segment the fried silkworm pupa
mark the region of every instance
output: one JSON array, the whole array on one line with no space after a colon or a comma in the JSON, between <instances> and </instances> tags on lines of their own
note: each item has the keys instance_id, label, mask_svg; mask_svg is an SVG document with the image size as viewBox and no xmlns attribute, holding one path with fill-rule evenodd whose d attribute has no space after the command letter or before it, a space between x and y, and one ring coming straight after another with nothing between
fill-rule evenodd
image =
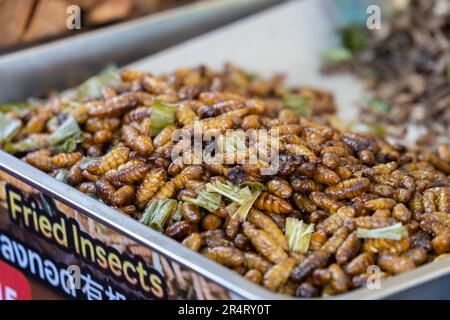
<instances>
[{"instance_id":1,"label":"fried silkworm pupa","mask_svg":"<svg viewBox=\"0 0 450 320\"><path fill-rule=\"evenodd\" d=\"M227 238L233 240L238 235L240 228L241 224L241 220L236 214L235 216L229 215L226 221L225 230L225 231Z\"/></svg>"},{"instance_id":2,"label":"fried silkworm pupa","mask_svg":"<svg viewBox=\"0 0 450 320\"><path fill-rule=\"evenodd\" d=\"M423 264L428 261L428 256L427 251L423 248L412 248L403 255L410 260L417 266L419 266Z\"/></svg>"},{"instance_id":3,"label":"fried silkworm pupa","mask_svg":"<svg viewBox=\"0 0 450 320\"><path fill-rule=\"evenodd\" d=\"M262 282L263 278L263 276L259 270L255 269L251 269L247 271L244 276L246 279L251 281L257 284L259 284Z\"/></svg>"},{"instance_id":4,"label":"fried silkworm pupa","mask_svg":"<svg viewBox=\"0 0 450 320\"><path fill-rule=\"evenodd\" d=\"M377 261L379 266L384 270L390 273L395 274L401 273L415 268L415 263L406 257L402 256L395 256L386 254L378 256L378 261Z\"/></svg>"},{"instance_id":5,"label":"fried silkworm pupa","mask_svg":"<svg viewBox=\"0 0 450 320\"><path fill-rule=\"evenodd\" d=\"M296 265L296 259L289 257L271 267L264 275L263 286L271 290L276 291L280 291L281 287L285 285L289 278L289 275Z\"/></svg>"},{"instance_id":6,"label":"fried silkworm pupa","mask_svg":"<svg viewBox=\"0 0 450 320\"><path fill-rule=\"evenodd\" d=\"M252 246L250 242L246 236L242 233L238 233L234 239L233 240L234 243L236 247L245 252L248 252L253 250Z\"/></svg>"},{"instance_id":7,"label":"fried silkworm pupa","mask_svg":"<svg viewBox=\"0 0 450 320\"><path fill-rule=\"evenodd\" d=\"M133 127L125 124L122 128L122 135L125 142L127 146L136 151L139 155L144 156L148 156L152 153L154 149L152 141L150 137L144 135L140 135L138 130Z\"/></svg>"},{"instance_id":8,"label":"fried silkworm pupa","mask_svg":"<svg viewBox=\"0 0 450 320\"><path fill-rule=\"evenodd\" d=\"M174 223L166 227L165 232L165 234L171 238L175 239L180 240L187 236L189 233L190 228L190 224L186 221L182 220Z\"/></svg>"},{"instance_id":9,"label":"fried silkworm pupa","mask_svg":"<svg viewBox=\"0 0 450 320\"><path fill-rule=\"evenodd\" d=\"M336 262L340 265L342 265L348 262L357 255L361 247L362 241L357 237L356 232L352 232L346 239L338 249L336 253Z\"/></svg>"},{"instance_id":10,"label":"fried silkworm pupa","mask_svg":"<svg viewBox=\"0 0 450 320\"><path fill-rule=\"evenodd\" d=\"M360 195L368 190L370 185L370 180L366 178L355 178L353 179L345 180L335 185L327 187L324 191L326 194L330 194L334 196L338 199L349 199L354 198Z\"/></svg>"},{"instance_id":11,"label":"fried silkworm pupa","mask_svg":"<svg viewBox=\"0 0 450 320\"><path fill-rule=\"evenodd\" d=\"M115 168L124 163L128 161L128 158L130 153L130 149L122 147L119 147L112 150L106 154L101 158L91 163L87 167L87 171L95 175L101 175L110 170Z\"/></svg>"},{"instance_id":12,"label":"fried silkworm pupa","mask_svg":"<svg viewBox=\"0 0 450 320\"><path fill-rule=\"evenodd\" d=\"M55 169L52 159L51 155L51 151L48 149L44 149L36 151L27 154L24 159L27 163L37 168L42 171L47 172L49 172Z\"/></svg>"},{"instance_id":13,"label":"fried silkworm pupa","mask_svg":"<svg viewBox=\"0 0 450 320\"><path fill-rule=\"evenodd\" d=\"M338 249L345 240L347 237L349 233L349 229L347 227L343 226L338 229L327 241L321 249L322 250L326 251L329 253L334 255L337 251Z\"/></svg>"},{"instance_id":14,"label":"fried silkworm pupa","mask_svg":"<svg viewBox=\"0 0 450 320\"><path fill-rule=\"evenodd\" d=\"M262 192L258 198L255 203L255 207L259 210L271 212L278 214L286 214L292 211L292 207L291 204L282 198L279 197L266 192Z\"/></svg>"},{"instance_id":15,"label":"fried silkworm pupa","mask_svg":"<svg viewBox=\"0 0 450 320\"><path fill-rule=\"evenodd\" d=\"M208 230L215 230L220 228L222 224L222 219L217 216L213 214L209 214L205 216L202 221L202 225L203 229Z\"/></svg>"},{"instance_id":16,"label":"fried silkworm pupa","mask_svg":"<svg viewBox=\"0 0 450 320\"><path fill-rule=\"evenodd\" d=\"M411 212L410 211L404 204L400 203L393 208L392 212L392 216L404 224L408 223L411 220L412 216Z\"/></svg>"},{"instance_id":17,"label":"fried silkworm pupa","mask_svg":"<svg viewBox=\"0 0 450 320\"><path fill-rule=\"evenodd\" d=\"M138 209L142 209L146 206L148 202L153 196L155 194L166 178L166 171L162 168L155 168L150 171L145 177L143 181L137 190L136 195L136 200L135 202Z\"/></svg>"},{"instance_id":18,"label":"fried silkworm pupa","mask_svg":"<svg viewBox=\"0 0 450 320\"><path fill-rule=\"evenodd\" d=\"M176 176L171 180L163 184L162 186L154 197L158 199L163 198L170 199L174 195L176 191L182 189L185 185L188 180L197 180L202 178L204 171L201 166L189 166L184 168L181 173Z\"/></svg>"},{"instance_id":19,"label":"fried silkworm pupa","mask_svg":"<svg viewBox=\"0 0 450 320\"><path fill-rule=\"evenodd\" d=\"M256 210L251 209L246 220L253 224L257 227L269 233L285 251L289 251L288 242L286 238L281 230L273 220L268 216Z\"/></svg>"},{"instance_id":20,"label":"fried silkworm pupa","mask_svg":"<svg viewBox=\"0 0 450 320\"><path fill-rule=\"evenodd\" d=\"M193 232L195 233L191 233L190 235L183 239L182 244L183 245L193 250L199 252L203 244L203 240L200 234Z\"/></svg>"},{"instance_id":21,"label":"fried silkworm pupa","mask_svg":"<svg viewBox=\"0 0 450 320\"><path fill-rule=\"evenodd\" d=\"M328 269L331 275L330 284L333 289L335 293L340 293L347 292L349 289L351 284L350 279L348 276L341 267L337 264L332 264Z\"/></svg>"},{"instance_id":22,"label":"fried silkworm pupa","mask_svg":"<svg viewBox=\"0 0 450 320\"><path fill-rule=\"evenodd\" d=\"M138 101L135 96L131 93L125 93L118 96L108 99L102 104L95 104L89 108L88 113L89 116L100 117L117 117L122 115L133 108L137 105Z\"/></svg>"},{"instance_id":23,"label":"fried silkworm pupa","mask_svg":"<svg viewBox=\"0 0 450 320\"><path fill-rule=\"evenodd\" d=\"M381 209L391 209L398 203L394 200L389 198L379 198L377 199L369 200L365 202L365 208L369 210L373 210L373 211Z\"/></svg>"},{"instance_id":24,"label":"fried silkworm pupa","mask_svg":"<svg viewBox=\"0 0 450 320\"><path fill-rule=\"evenodd\" d=\"M309 281L305 281L299 285L296 291L296 296L306 298L311 298L319 296L319 290L315 287L313 283Z\"/></svg>"},{"instance_id":25,"label":"fried silkworm pupa","mask_svg":"<svg viewBox=\"0 0 450 320\"><path fill-rule=\"evenodd\" d=\"M376 253L382 254L387 253L385 254L399 255L405 252L409 249L410 245L410 237L404 237L399 240L385 239L366 239L363 246L363 251L369 253L378 254Z\"/></svg>"},{"instance_id":26,"label":"fried silkworm pupa","mask_svg":"<svg viewBox=\"0 0 450 320\"><path fill-rule=\"evenodd\" d=\"M257 254L252 252L244 252L244 267L248 269L255 269L259 271L263 274L264 274L270 269L272 265L269 261Z\"/></svg>"},{"instance_id":27,"label":"fried silkworm pupa","mask_svg":"<svg viewBox=\"0 0 450 320\"><path fill-rule=\"evenodd\" d=\"M282 198L289 198L292 194L292 188L289 183L285 180L280 178L275 178L271 180L267 183L267 185L268 191Z\"/></svg>"},{"instance_id":28,"label":"fried silkworm pupa","mask_svg":"<svg viewBox=\"0 0 450 320\"><path fill-rule=\"evenodd\" d=\"M343 205L343 204L339 202L332 196L325 193L319 192L313 192L310 194L310 198L314 204L320 208L321 208L330 213L336 213Z\"/></svg>"},{"instance_id":29,"label":"fried silkworm pupa","mask_svg":"<svg viewBox=\"0 0 450 320\"><path fill-rule=\"evenodd\" d=\"M74 186L79 184L82 183L83 179L82 171L80 167L81 162L79 161L69 169L66 178L67 178L67 182L71 185Z\"/></svg>"},{"instance_id":30,"label":"fried silkworm pupa","mask_svg":"<svg viewBox=\"0 0 450 320\"><path fill-rule=\"evenodd\" d=\"M368 229L384 228L396 223L396 220L392 218L388 217L376 216L362 216L364 217L359 217L354 220L357 227Z\"/></svg>"},{"instance_id":31,"label":"fried silkworm pupa","mask_svg":"<svg viewBox=\"0 0 450 320\"><path fill-rule=\"evenodd\" d=\"M308 256L296 267L292 270L291 275L291 279L297 282L301 282L311 275L314 270L325 267L330 257L330 254L324 250L317 250Z\"/></svg>"},{"instance_id":32,"label":"fried silkworm pupa","mask_svg":"<svg viewBox=\"0 0 450 320\"><path fill-rule=\"evenodd\" d=\"M54 166L54 167L59 168L71 167L72 166L79 161L82 157L82 153L78 152L72 152L70 153L60 153L52 157L52 162Z\"/></svg>"},{"instance_id":33,"label":"fried silkworm pupa","mask_svg":"<svg viewBox=\"0 0 450 320\"><path fill-rule=\"evenodd\" d=\"M185 220L186 220L191 223L197 223L201 221L202 215L198 207L199 206L197 206L191 203L185 202L182 205L182 214Z\"/></svg>"},{"instance_id":34,"label":"fried silkworm pupa","mask_svg":"<svg viewBox=\"0 0 450 320\"><path fill-rule=\"evenodd\" d=\"M156 135L153 141L153 143L156 148L162 147L172 140L172 135L176 129L177 128L173 125L168 125L157 134L159 135Z\"/></svg>"},{"instance_id":35,"label":"fried silkworm pupa","mask_svg":"<svg viewBox=\"0 0 450 320\"><path fill-rule=\"evenodd\" d=\"M342 181L341 180L339 176L333 171L322 165L317 165L317 170L313 177L316 182L331 186L337 184Z\"/></svg>"},{"instance_id":36,"label":"fried silkworm pupa","mask_svg":"<svg viewBox=\"0 0 450 320\"><path fill-rule=\"evenodd\" d=\"M177 108L175 111L175 116L178 123L182 126L188 125L199 119L199 118L196 114L191 108L188 103L181 103Z\"/></svg>"},{"instance_id":37,"label":"fried silkworm pupa","mask_svg":"<svg viewBox=\"0 0 450 320\"><path fill-rule=\"evenodd\" d=\"M244 222L242 225L244 233L258 252L268 260L273 263L277 263L288 257L288 255L278 243L274 240L270 234L263 230L256 229L250 222Z\"/></svg>"},{"instance_id":38,"label":"fried silkworm pupa","mask_svg":"<svg viewBox=\"0 0 450 320\"><path fill-rule=\"evenodd\" d=\"M78 190L83 193L88 194L96 194L96 187L94 182L81 182L77 187Z\"/></svg>"},{"instance_id":39,"label":"fried silkworm pupa","mask_svg":"<svg viewBox=\"0 0 450 320\"><path fill-rule=\"evenodd\" d=\"M113 185L117 186L134 184L135 183L142 180L146 175L149 169L149 166L143 163L137 163L125 168L121 169L120 168L111 170L106 172L105 176Z\"/></svg>"},{"instance_id":40,"label":"fried silkworm pupa","mask_svg":"<svg viewBox=\"0 0 450 320\"><path fill-rule=\"evenodd\" d=\"M233 247L216 247L212 248L207 248L201 252L209 258L223 265L233 268L240 267L244 262L244 256L242 252L238 249Z\"/></svg>"},{"instance_id":41,"label":"fried silkworm pupa","mask_svg":"<svg viewBox=\"0 0 450 320\"><path fill-rule=\"evenodd\" d=\"M374 258L372 254L366 253L361 253L350 261L344 268L345 272L348 274L353 276L359 274L367 272L367 268L372 265L374 264Z\"/></svg>"},{"instance_id":42,"label":"fried silkworm pupa","mask_svg":"<svg viewBox=\"0 0 450 320\"><path fill-rule=\"evenodd\" d=\"M349 218L353 218L355 214L355 210L353 208L347 207L342 207L334 214L333 214L317 225L317 229L325 231L328 235L332 234L341 227L344 223L345 219Z\"/></svg>"}]
</instances>

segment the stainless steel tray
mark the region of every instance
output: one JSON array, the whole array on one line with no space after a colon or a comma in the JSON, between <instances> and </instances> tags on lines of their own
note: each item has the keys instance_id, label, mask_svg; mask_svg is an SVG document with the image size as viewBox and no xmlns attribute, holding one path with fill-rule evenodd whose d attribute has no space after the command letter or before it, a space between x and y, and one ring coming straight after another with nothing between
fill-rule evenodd
<instances>
[{"instance_id":1,"label":"stainless steel tray","mask_svg":"<svg viewBox=\"0 0 450 320\"><path fill-rule=\"evenodd\" d=\"M348 107L357 96L363 93L361 84L354 79L343 76L324 78L317 73L318 60L318 52L333 41L332 25L327 25L321 5L314 0L292 1L226 27L172 48L161 53L131 65L136 68L150 70L154 72L169 71L180 66L193 65L204 63L218 68L227 60L267 75L277 71L284 71L297 83L304 83L328 88L336 93L341 115L351 118L351 113ZM291 297L273 293L246 280L236 273L211 261L197 253L187 249L175 241L148 228L43 173L12 156L0 151L0 169L9 173L60 201L84 213L88 216L157 251L202 274L206 277L221 284L244 299L296 299ZM450 291L448 287L450 276L450 258L422 266L412 271L395 276L383 282L380 289L372 290L364 288L333 297L332 299L439 298L450 298ZM314 33L308 32L312 29Z\"/></svg>"},{"instance_id":2,"label":"stainless steel tray","mask_svg":"<svg viewBox=\"0 0 450 320\"><path fill-rule=\"evenodd\" d=\"M38 96L47 93L51 90L63 89L74 85L96 73L110 63L122 65L143 57L207 31L248 15L282 1L278 0L206 0L137 19L66 38L13 53L0 56L0 102L20 101L32 96Z\"/></svg>"}]
</instances>

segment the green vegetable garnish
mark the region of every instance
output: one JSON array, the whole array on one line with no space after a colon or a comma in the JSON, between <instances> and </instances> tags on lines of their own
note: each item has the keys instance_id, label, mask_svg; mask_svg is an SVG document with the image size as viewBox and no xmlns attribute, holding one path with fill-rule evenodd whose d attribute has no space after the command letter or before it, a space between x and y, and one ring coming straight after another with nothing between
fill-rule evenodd
<instances>
[{"instance_id":1,"label":"green vegetable garnish","mask_svg":"<svg viewBox=\"0 0 450 320\"><path fill-rule=\"evenodd\" d=\"M77 87L65 91L60 94L64 97L69 97L77 100L81 100L87 98L92 98L94 99L102 97L102 87L107 86L117 86L121 81L117 67L113 65L109 65L102 71L98 74L90 78Z\"/></svg>"},{"instance_id":2,"label":"green vegetable garnish","mask_svg":"<svg viewBox=\"0 0 450 320\"><path fill-rule=\"evenodd\" d=\"M171 215L177 206L177 201L173 199L159 199L155 200L151 200L147 206L140 220L140 222L144 224L157 231L162 232L165 224L167 220Z\"/></svg>"},{"instance_id":3,"label":"green vegetable garnish","mask_svg":"<svg viewBox=\"0 0 450 320\"><path fill-rule=\"evenodd\" d=\"M48 147L49 143L48 142L48 134L32 134L24 139L18 142L12 143L5 143L4 148L3 146L4 151L8 152L13 154L21 152L28 152Z\"/></svg>"},{"instance_id":4,"label":"green vegetable garnish","mask_svg":"<svg viewBox=\"0 0 450 320\"><path fill-rule=\"evenodd\" d=\"M12 140L17 133L18 133L20 129L22 124L20 120L7 118L6 116L0 113L0 146Z\"/></svg>"},{"instance_id":5,"label":"green vegetable garnish","mask_svg":"<svg viewBox=\"0 0 450 320\"><path fill-rule=\"evenodd\" d=\"M80 163L80 169L82 170L86 170L89 165L94 162L102 158L100 157L83 157Z\"/></svg>"},{"instance_id":6,"label":"green vegetable garnish","mask_svg":"<svg viewBox=\"0 0 450 320\"><path fill-rule=\"evenodd\" d=\"M233 201L230 205L226 207L229 214L233 216L238 216L244 222L253 204L256 200L260 194L265 188L261 183L255 182L247 182L237 186L228 181L225 184L220 182L210 183L206 184L207 191L211 192L215 192L222 195L227 198Z\"/></svg>"},{"instance_id":7,"label":"green vegetable garnish","mask_svg":"<svg viewBox=\"0 0 450 320\"><path fill-rule=\"evenodd\" d=\"M314 224L307 225L302 221L295 218L287 218L286 221L285 235L288 240L289 249L292 251L303 254L307 253L310 244L311 236L314 230Z\"/></svg>"},{"instance_id":8,"label":"green vegetable garnish","mask_svg":"<svg viewBox=\"0 0 450 320\"><path fill-rule=\"evenodd\" d=\"M175 122L175 111L177 107L176 105L167 104L162 102L159 100L155 100L152 105L151 116L151 128L152 136L156 136L159 132L167 126Z\"/></svg>"},{"instance_id":9,"label":"green vegetable garnish","mask_svg":"<svg viewBox=\"0 0 450 320\"><path fill-rule=\"evenodd\" d=\"M28 103L3 103L5 104L0 104L0 113L5 113L13 111L20 111L24 109L29 108L31 105Z\"/></svg>"},{"instance_id":10,"label":"green vegetable garnish","mask_svg":"<svg viewBox=\"0 0 450 320\"><path fill-rule=\"evenodd\" d=\"M48 140L51 147L54 152L73 152L76 148L77 144L82 142L83 138L82 133L74 117L70 116L58 129L49 136Z\"/></svg>"},{"instance_id":11,"label":"green vegetable garnish","mask_svg":"<svg viewBox=\"0 0 450 320\"><path fill-rule=\"evenodd\" d=\"M340 48L334 48L328 49L322 52L321 55L323 59L329 62L341 62L349 60L352 58L352 52L346 48L338 47Z\"/></svg>"},{"instance_id":12,"label":"green vegetable garnish","mask_svg":"<svg viewBox=\"0 0 450 320\"><path fill-rule=\"evenodd\" d=\"M55 180L56 179L63 182L63 183L67 183L67 178L68 170L66 169L60 169L55 176Z\"/></svg>"},{"instance_id":13,"label":"green vegetable garnish","mask_svg":"<svg viewBox=\"0 0 450 320\"><path fill-rule=\"evenodd\" d=\"M351 122L348 127L350 131L355 132L360 132L365 133L369 132L370 133L374 133L382 137L386 137L386 132L385 128L381 125L376 124L372 123L362 122Z\"/></svg>"},{"instance_id":14,"label":"green vegetable garnish","mask_svg":"<svg viewBox=\"0 0 450 320\"><path fill-rule=\"evenodd\" d=\"M360 238L386 239L399 240L403 237L407 237L409 232L403 227L402 223L398 223L384 228L371 229L359 228L357 230L357 237Z\"/></svg>"},{"instance_id":15,"label":"green vegetable garnish","mask_svg":"<svg viewBox=\"0 0 450 320\"><path fill-rule=\"evenodd\" d=\"M368 103L368 107L369 109L378 113L385 114L389 114L392 110L392 106L384 100L373 98L374 99L370 99Z\"/></svg>"},{"instance_id":16,"label":"green vegetable garnish","mask_svg":"<svg viewBox=\"0 0 450 320\"><path fill-rule=\"evenodd\" d=\"M310 99L306 96L298 94L288 94L284 96L283 97L283 102L287 107L291 109L299 116L308 116L310 115L312 111L312 107L310 101Z\"/></svg>"},{"instance_id":17,"label":"green vegetable garnish","mask_svg":"<svg viewBox=\"0 0 450 320\"><path fill-rule=\"evenodd\" d=\"M367 34L365 28L361 25L353 23L345 27L340 30L340 34L342 45L352 53L354 54L358 53L364 49L366 45Z\"/></svg>"},{"instance_id":18,"label":"green vegetable garnish","mask_svg":"<svg viewBox=\"0 0 450 320\"><path fill-rule=\"evenodd\" d=\"M197 198L194 198L182 197L182 200L196 205L205 209L211 212L212 212L216 211L219 207L221 200L221 195L213 192L204 191L201 191L197 192Z\"/></svg>"}]
</instances>

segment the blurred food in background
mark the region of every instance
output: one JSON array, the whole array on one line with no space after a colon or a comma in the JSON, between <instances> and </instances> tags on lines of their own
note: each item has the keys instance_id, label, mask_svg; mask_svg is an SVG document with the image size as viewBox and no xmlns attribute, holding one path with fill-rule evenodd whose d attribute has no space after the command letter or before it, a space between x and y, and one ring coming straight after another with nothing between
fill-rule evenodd
<instances>
[{"instance_id":1,"label":"blurred food in background","mask_svg":"<svg viewBox=\"0 0 450 320\"><path fill-rule=\"evenodd\" d=\"M382 126L387 135L401 139L412 136L418 145L424 146L450 138L450 39L450 0L418 0L412 1L389 2L389 16L382 24L382 28L378 30L370 30L364 25L353 23L340 29L342 47L328 50L323 55L326 61L322 70L327 73L340 72L351 72L364 79L373 93L373 98L363 104L360 113L360 122L371 125Z\"/></svg>"},{"instance_id":2,"label":"blurred food in background","mask_svg":"<svg viewBox=\"0 0 450 320\"><path fill-rule=\"evenodd\" d=\"M94 28L103 25L134 18L161 11L169 8L194 2L196 0L19 0L0 0L0 49L4 48L37 41L69 33L74 34ZM81 30L69 30L66 25L67 20L71 14L66 9L71 5L78 5L81 10Z\"/></svg>"}]
</instances>

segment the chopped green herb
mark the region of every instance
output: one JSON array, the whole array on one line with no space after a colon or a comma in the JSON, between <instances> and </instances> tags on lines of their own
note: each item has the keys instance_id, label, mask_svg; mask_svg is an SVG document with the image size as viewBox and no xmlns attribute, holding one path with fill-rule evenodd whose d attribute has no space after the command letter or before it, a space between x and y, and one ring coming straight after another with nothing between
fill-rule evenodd
<instances>
[{"instance_id":1,"label":"chopped green herb","mask_svg":"<svg viewBox=\"0 0 450 320\"><path fill-rule=\"evenodd\" d=\"M345 27L340 30L341 41L343 46L347 49L354 54L358 53L363 50L366 46L366 40L367 36L365 28L361 25L353 23Z\"/></svg>"},{"instance_id":2,"label":"chopped green herb","mask_svg":"<svg viewBox=\"0 0 450 320\"><path fill-rule=\"evenodd\" d=\"M403 237L407 237L409 232L403 227L402 223L398 223L384 228L371 229L359 228L357 230L357 237L360 238L386 239L399 240Z\"/></svg>"},{"instance_id":3,"label":"chopped green herb","mask_svg":"<svg viewBox=\"0 0 450 320\"><path fill-rule=\"evenodd\" d=\"M175 122L175 111L177 107L176 105L167 104L162 102L159 100L155 100L152 105L151 116L151 128L152 136L156 136L159 132L167 126Z\"/></svg>"},{"instance_id":4,"label":"chopped green herb","mask_svg":"<svg viewBox=\"0 0 450 320\"><path fill-rule=\"evenodd\" d=\"M283 96L283 103L289 108L293 110L296 115L301 116L308 116L310 115L312 111L312 107L310 101L310 99L306 96L298 94L288 94Z\"/></svg>"},{"instance_id":5,"label":"chopped green herb","mask_svg":"<svg viewBox=\"0 0 450 320\"><path fill-rule=\"evenodd\" d=\"M201 191L197 192L197 198L182 197L182 200L196 205L205 209L211 212L215 211L219 208L221 200L221 195L213 192L204 191Z\"/></svg>"},{"instance_id":6,"label":"chopped green herb","mask_svg":"<svg viewBox=\"0 0 450 320\"><path fill-rule=\"evenodd\" d=\"M7 118L6 116L0 113L0 146L12 140L17 133L18 133L20 129L22 124L20 120L15 119L15 120Z\"/></svg>"},{"instance_id":7,"label":"chopped green herb","mask_svg":"<svg viewBox=\"0 0 450 320\"><path fill-rule=\"evenodd\" d=\"M314 224L307 225L302 221L295 218L288 217L286 221L285 235L288 240L289 249L292 251L303 254L307 253L310 244L311 236L314 230Z\"/></svg>"},{"instance_id":8,"label":"chopped green herb","mask_svg":"<svg viewBox=\"0 0 450 320\"><path fill-rule=\"evenodd\" d=\"M167 219L171 216L172 212L176 209L177 205L177 201L173 199L158 199L156 200L152 200L147 206L140 220L140 222L144 224L157 231L162 232Z\"/></svg>"},{"instance_id":9,"label":"chopped green herb","mask_svg":"<svg viewBox=\"0 0 450 320\"><path fill-rule=\"evenodd\" d=\"M349 125L349 130L353 132L360 132L365 133L369 132L370 133L374 133L382 137L386 137L386 132L385 128L381 125L376 124L372 123L362 122L351 122Z\"/></svg>"},{"instance_id":10,"label":"chopped green herb","mask_svg":"<svg viewBox=\"0 0 450 320\"><path fill-rule=\"evenodd\" d=\"M55 176L55 180L56 179L65 183L67 183L67 178L68 170L66 169L60 169Z\"/></svg>"},{"instance_id":11,"label":"chopped green herb","mask_svg":"<svg viewBox=\"0 0 450 320\"><path fill-rule=\"evenodd\" d=\"M341 48L334 48L328 49L322 52L321 55L324 60L330 62L341 62L349 60L352 58L352 52L346 48L339 47Z\"/></svg>"},{"instance_id":12,"label":"chopped green herb","mask_svg":"<svg viewBox=\"0 0 450 320\"><path fill-rule=\"evenodd\" d=\"M371 110L381 114L389 114L392 110L392 106L384 100L373 98L374 99L370 99L368 103L368 108Z\"/></svg>"},{"instance_id":13,"label":"chopped green herb","mask_svg":"<svg viewBox=\"0 0 450 320\"><path fill-rule=\"evenodd\" d=\"M56 152L71 152L75 150L78 143L81 143L83 139L82 133L74 117L70 116L67 119L58 129L49 136L48 140L53 151Z\"/></svg>"}]
</instances>

